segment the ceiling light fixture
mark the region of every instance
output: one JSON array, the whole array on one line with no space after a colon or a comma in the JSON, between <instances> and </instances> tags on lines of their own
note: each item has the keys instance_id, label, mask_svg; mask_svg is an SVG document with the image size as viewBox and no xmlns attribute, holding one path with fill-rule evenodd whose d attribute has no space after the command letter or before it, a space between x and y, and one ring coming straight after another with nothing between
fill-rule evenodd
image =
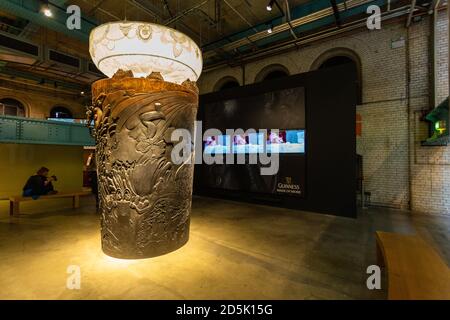
<instances>
[{"instance_id":1,"label":"ceiling light fixture","mask_svg":"<svg viewBox=\"0 0 450 320\"><path fill-rule=\"evenodd\" d=\"M53 15L53 14L49 6L49 5L48 1L44 1L43 8L42 6L42 11L46 17L52 17Z\"/></svg>"},{"instance_id":2,"label":"ceiling light fixture","mask_svg":"<svg viewBox=\"0 0 450 320\"><path fill-rule=\"evenodd\" d=\"M273 32L273 28L271 24L269 24L268 27L267 32L270 34L274 33Z\"/></svg>"},{"instance_id":3,"label":"ceiling light fixture","mask_svg":"<svg viewBox=\"0 0 450 320\"><path fill-rule=\"evenodd\" d=\"M49 8L45 8L43 11L45 16L49 17L53 17L51 16L53 15L51 10Z\"/></svg>"},{"instance_id":4,"label":"ceiling light fixture","mask_svg":"<svg viewBox=\"0 0 450 320\"><path fill-rule=\"evenodd\" d=\"M267 6L266 7L267 11L270 11L268 12L272 11L274 2L276 0L271 0Z\"/></svg>"},{"instance_id":5,"label":"ceiling light fixture","mask_svg":"<svg viewBox=\"0 0 450 320\"><path fill-rule=\"evenodd\" d=\"M200 48L187 36L174 29L151 23L141 22L122 21L103 24L93 29L90 35L90 53L94 63L100 71L109 77L113 76L119 69L132 71L135 77L147 77L153 72L160 72L165 81L181 84L187 79L195 82L199 77L202 70L202 57Z\"/></svg>"}]
</instances>

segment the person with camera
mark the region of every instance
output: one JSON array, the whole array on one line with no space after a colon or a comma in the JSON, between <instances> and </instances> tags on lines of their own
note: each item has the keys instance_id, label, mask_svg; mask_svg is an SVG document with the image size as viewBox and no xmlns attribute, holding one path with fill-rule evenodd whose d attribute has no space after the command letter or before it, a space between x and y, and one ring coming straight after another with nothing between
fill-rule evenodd
<instances>
[{"instance_id":1,"label":"person with camera","mask_svg":"<svg viewBox=\"0 0 450 320\"><path fill-rule=\"evenodd\" d=\"M45 167L41 167L37 172L36 175L31 176L27 181L23 189L23 196L30 196L35 199L42 195L56 194L57 193L54 189L52 181L57 181L57 177L55 176L48 177L49 169Z\"/></svg>"}]
</instances>

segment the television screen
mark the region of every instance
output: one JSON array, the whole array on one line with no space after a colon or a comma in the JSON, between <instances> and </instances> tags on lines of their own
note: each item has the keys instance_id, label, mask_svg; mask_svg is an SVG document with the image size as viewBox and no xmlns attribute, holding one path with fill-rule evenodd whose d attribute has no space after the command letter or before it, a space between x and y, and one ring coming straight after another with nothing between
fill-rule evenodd
<instances>
[{"instance_id":1,"label":"television screen","mask_svg":"<svg viewBox=\"0 0 450 320\"><path fill-rule=\"evenodd\" d=\"M232 137L228 135L213 136L207 137L204 146L204 152L207 154L222 154L233 153L238 154L269 153L292 154L301 154L305 153L305 130L300 129L296 130L267 130L267 134L263 133L265 132L237 134Z\"/></svg>"},{"instance_id":2,"label":"television screen","mask_svg":"<svg viewBox=\"0 0 450 320\"><path fill-rule=\"evenodd\" d=\"M211 136L206 138L204 144L204 153L209 154L224 154L229 153L231 149L230 146L230 137L225 135L222 135L218 136Z\"/></svg>"},{"instance_id":3,"label":"television screen","mask_svg":"<svg viewBox=\"0 0 450 320\"><path fill-rule=\"evenodd\" d=\"M305 153L305 130L280 130L278 131L269 131L267 139L267 147L268 153Z\"/></svg>"}]
</instances>

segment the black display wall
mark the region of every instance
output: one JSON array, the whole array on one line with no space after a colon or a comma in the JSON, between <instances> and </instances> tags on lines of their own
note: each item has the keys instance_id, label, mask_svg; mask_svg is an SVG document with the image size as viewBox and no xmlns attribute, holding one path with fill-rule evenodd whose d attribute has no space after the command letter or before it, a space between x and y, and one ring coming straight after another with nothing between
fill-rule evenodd
<instances>
[{"instance_id":1,"label":"black display wall","mask_svg":"<svg viewBox=\"0 0 450 320\"><path fill-rule=\"evenodd\" d=\"M233 188L211 188L211 169L207 164L195 165L194 194L272 205L348 217L356 217L356 140L355 136L356 110L357 75L352 65L343 65L337 67L311 72L209 94L201 95L198 119L203 122L203 131L214 126L218 129L246 129L242 123L231 124L216 118L218 117L204 108L228 100L245 98L248 102L250 97L259 97L269 92L280 92L293 93L292 88L304 88L304 106L299 103L297 109L286 110L292 115L280 113L280 121L274 121L281 129L305 128L305 155L298 157L290 155L283 157L285 172L288 165L289 176L298 175L305 189L301 197L289 195L255 192L252 186L260 177L253 175L249 176L247 184L240 182ZM248 127L258 129L276 129L274 128L260 128L266 114L260 106L247 104L238 108L249 108L254 115L254 124L246 122ZM236 179L242 179L243 165L232 165ZM292 123L292 119L301 118L298 113L305 112L305 118L298 123ZM243 114L249 114L247 109Z\"/></svg>"}]
</instances>

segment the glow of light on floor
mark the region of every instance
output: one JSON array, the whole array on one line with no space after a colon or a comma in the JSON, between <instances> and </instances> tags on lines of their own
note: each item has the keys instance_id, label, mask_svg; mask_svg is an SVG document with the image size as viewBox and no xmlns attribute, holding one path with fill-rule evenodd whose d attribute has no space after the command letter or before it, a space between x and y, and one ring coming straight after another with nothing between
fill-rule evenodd
<instances>
[{"instance_id":1,"label":"glow of light on floor","mask_svg":"<svg viewBox=\"0 0 450 320\"><path fill-rule=\"evenodd\" d=\"M120 267L126 267L142 262L146 261L147 259L140 260L134 259L122 259L111 257L103 253L102 254L103 262L108 265Z\"/></svg>"}]
</instances>

